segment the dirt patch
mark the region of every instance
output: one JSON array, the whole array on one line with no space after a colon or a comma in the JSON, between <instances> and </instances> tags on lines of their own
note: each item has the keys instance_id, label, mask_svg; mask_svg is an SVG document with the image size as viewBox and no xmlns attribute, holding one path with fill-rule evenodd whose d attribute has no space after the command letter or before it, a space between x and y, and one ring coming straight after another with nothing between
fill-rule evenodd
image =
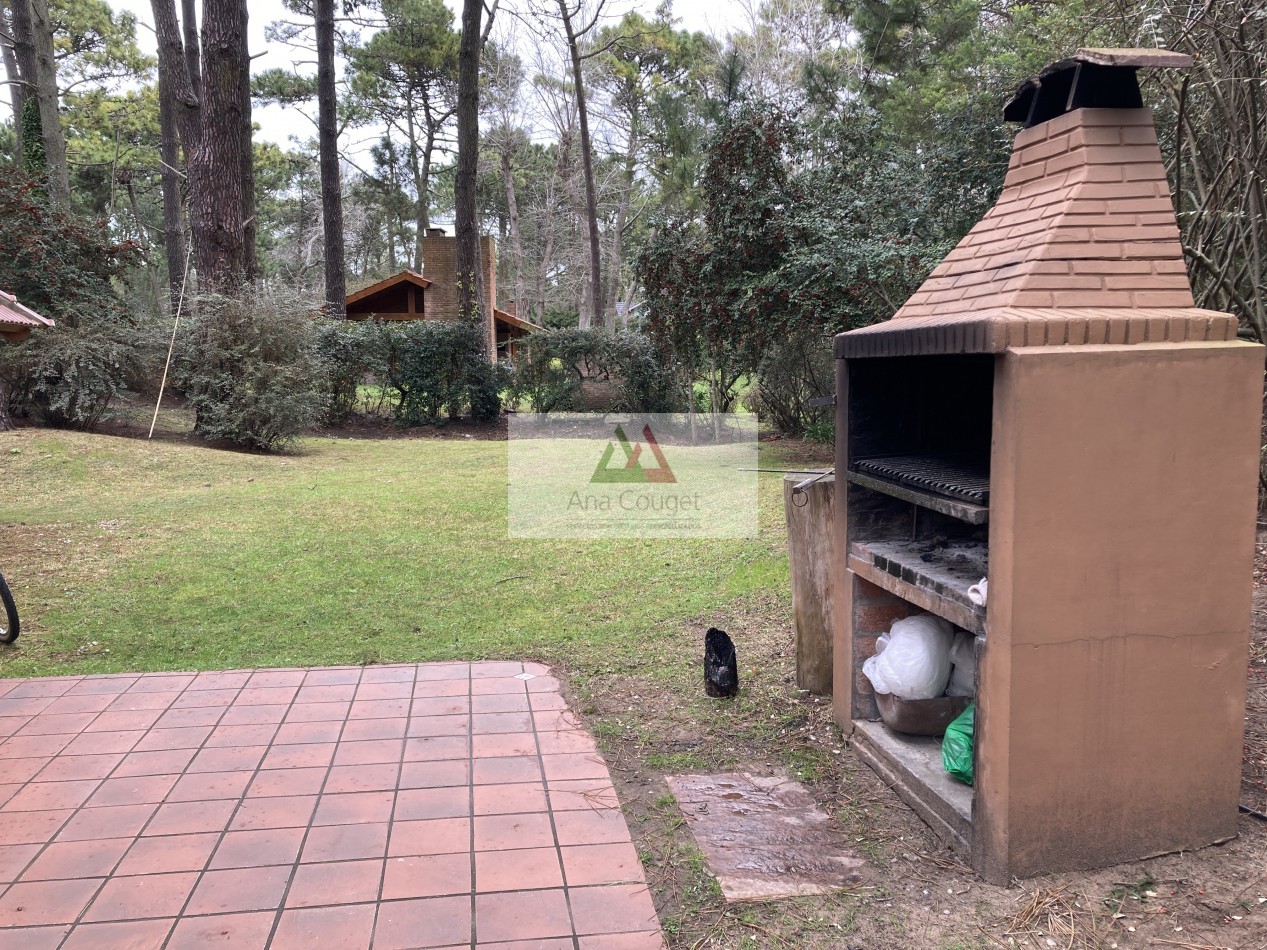
<instances>
[{"instance_id":1,"label":"dirt patch","mask_svg":"<svg viewBox=\"0 0 1267 950\"><path fill-rule=\"evenodd\" d=\"M856 758L831 720L830 702L796 690L790 607L774 595L685 627L649 631L644 654L587 670L554 661L569 676L574 707L598 737L609 764L672 947L908 948L912 950L966 950L970 948L1267 948L1267 822L1242 813L1236 839L1220 846L1136 862L1092 872L1059 874L996 888L979 881L875 775ZM786 770L806 784L819 805L841 826L846 841L869 860L865 883L824 895L728 904L723 900L663 779L667 774L734 770L766 775ZM1244 803L1267 812L1267 582L1267 534L1259 539L1243 782ZM721 626L734 637L738 651L742 691L734 700L709 699L702 688L703 635L708 626Z\"/></svg>"}]
</instances>

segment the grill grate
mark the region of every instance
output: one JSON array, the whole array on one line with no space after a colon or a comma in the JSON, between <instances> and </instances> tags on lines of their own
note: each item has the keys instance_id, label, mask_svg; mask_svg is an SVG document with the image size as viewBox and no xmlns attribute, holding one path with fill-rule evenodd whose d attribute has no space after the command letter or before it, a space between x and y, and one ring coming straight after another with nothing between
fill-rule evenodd
<instances>
[{"instance_id":1,"label":"grill grate","mask_svg":"<svg viewBox=\"0 0 1267 950\"><path fill-rule=\"evenodd\" d=\"M989 476L980 466L933 456L909 455L863 459L855 462L854 467L858 472L875 476L948 497L971 502L980 505L989 505Z\"/></svg>"}]
</instances>

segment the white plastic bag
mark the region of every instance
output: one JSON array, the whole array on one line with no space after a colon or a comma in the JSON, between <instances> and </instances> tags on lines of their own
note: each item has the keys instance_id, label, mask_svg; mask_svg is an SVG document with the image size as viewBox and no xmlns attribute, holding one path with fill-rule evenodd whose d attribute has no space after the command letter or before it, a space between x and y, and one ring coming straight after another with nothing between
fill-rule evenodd
<instances>
[{"instance_id":1,"label":"white plastic bag","mask_svg":"<svg viewBox=\"0 0 1267 950\"><path fill-rule=\"evenodd\" d=\"M975 637L967 632L960 632L955 635L950 654L950 658L953 665L946 693L951 696L971 696L975 695L976 674Z\"/></svg>"},{"instance_id":2,"label":"white plastic bag","mask_svg":"<svg viewBox=\"0 0 1267 950\"><path fill-rule=\"evenodd\" d=\"M954 633L953 625L942 619L926 614L900 620L894 623L889 633L878 638L876 654L864 662L863 670L877 692L890 693L902 699L928 699L943 695L950 677L950 654Z\"/></svg>"}]
</instances>

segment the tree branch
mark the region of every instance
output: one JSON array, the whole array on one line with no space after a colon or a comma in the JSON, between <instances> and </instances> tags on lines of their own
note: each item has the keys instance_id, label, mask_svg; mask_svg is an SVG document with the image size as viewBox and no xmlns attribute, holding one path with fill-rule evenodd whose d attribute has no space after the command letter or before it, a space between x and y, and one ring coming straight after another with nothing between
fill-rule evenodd
<instances>
[{"instance_id":1,"label":"tree branch","mask_svg":"<svg viewBox=\"0 0 1267 950\"><path fill-rule=\"evenodd\" d=\"M491 32L500 0L493 0L491 7L486 1L484 4L484 9L487 15L487 21L482 31L479 43L479 47L481 51L485 47Z\"/></svg>"}]
</instances>

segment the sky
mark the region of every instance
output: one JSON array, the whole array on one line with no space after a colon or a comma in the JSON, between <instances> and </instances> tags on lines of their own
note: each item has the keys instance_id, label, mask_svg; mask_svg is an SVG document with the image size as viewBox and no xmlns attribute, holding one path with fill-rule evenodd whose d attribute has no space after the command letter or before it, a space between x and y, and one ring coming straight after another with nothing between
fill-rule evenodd
<instances>
[{"instance_id":1,"label":"sky","mask_svg":"<svg viewBox=\"0 0 1267 950\"><path fill-rule=\"evenodd\" d=\"M315 63L302 51L265 41L265 28L272 21L290 18L280 0L249 0L249 47L253 57L252 72L259 72L273 68L291 69L297 66L305 72L315 73ZM674 0L673 9L680 29L704 32L723 37L748 25L747 0ZM303 112L309 111L315 119L315 103L311 111L277 106L257 107L253 112L259 139L285 145L296 139L302 142L315 137L315 124ZM114 9L131 11L138 20L138 44L144 52L153 54L156 48L150 0L108 0ZM340 147L347 159L356 164L367 155L369 148L380 136L374 129L350 130ZM615 19L629 9L638 9L649 17L653 14L657 0L608 0ZM455 12L455 27L458 19L459 0L444 0ZM508 0L517 6L533 0ZM499 13L499 19L505 19L505 13Z\"/></svg>"}]
</instances>

